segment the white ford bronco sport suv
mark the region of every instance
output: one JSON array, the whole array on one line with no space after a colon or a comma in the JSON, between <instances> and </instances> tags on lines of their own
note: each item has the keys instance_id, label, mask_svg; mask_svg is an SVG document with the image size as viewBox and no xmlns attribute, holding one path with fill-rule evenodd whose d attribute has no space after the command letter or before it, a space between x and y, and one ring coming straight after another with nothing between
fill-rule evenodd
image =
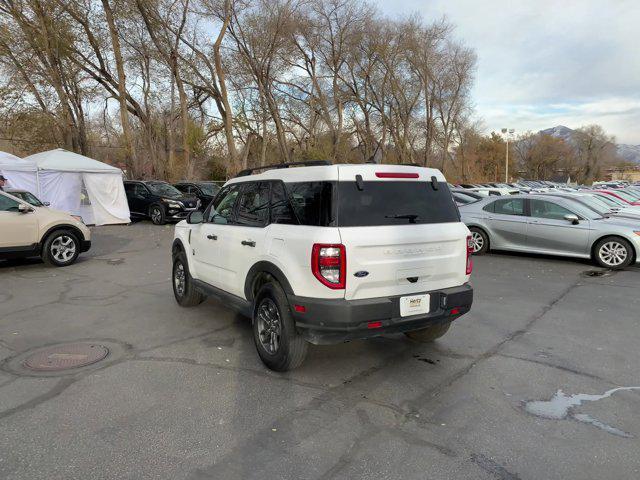
<instances>
[{"instance_id":1,"label":"white ford bronco sport suv","mask_svg":"<svg viewBox=\"0 0 640 480\"><path fill-rule=\"evenodd\" d=\"M399 332L417 341L428 342L445 335L452 321L470 310L474 294L468 282L472 267L469 229L462 223L444 177L439 170L404 165L348 164L335 165L317 161L272 166L244 171L225 184L205 212L192 212L186 220L177 224L172 248L173 266L173 289L177 302L184 307L200 304L208 295L216 297L252 319L254 340L260 358L271 370L284 371L300 366L305 356L308 344L329 344Z\"/></svg>"}]
</instances>

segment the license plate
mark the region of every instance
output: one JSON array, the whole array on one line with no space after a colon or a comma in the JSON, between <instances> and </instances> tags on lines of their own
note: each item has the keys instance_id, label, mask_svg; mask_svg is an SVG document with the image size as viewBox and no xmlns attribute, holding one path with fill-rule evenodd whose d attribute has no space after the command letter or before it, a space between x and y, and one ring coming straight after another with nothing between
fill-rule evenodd
<instances>
[{"instance_id":1,"label":"license plate","mask_svg":"<svg viewBox=\"0 0 640 480\"><path fill-rule=\"evenodd\" d=\"M406 296L400 298L400 313L402 317L429 313L430 307L430 294L421 294L423 295Z\"/></svg>"}]
</instances>

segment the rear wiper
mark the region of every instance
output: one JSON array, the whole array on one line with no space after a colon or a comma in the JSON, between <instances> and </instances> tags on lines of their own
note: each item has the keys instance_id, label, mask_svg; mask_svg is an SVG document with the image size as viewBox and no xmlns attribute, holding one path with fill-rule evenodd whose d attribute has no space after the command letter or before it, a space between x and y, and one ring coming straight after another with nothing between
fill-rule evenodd
<instances>
[{"instance_id":1,"label":"rear wiper","mask_svg":"<svg viewBox=\"0 0 640 480\"><path fill-rule=\"evenodd\" d=\"M400 214L396 215L385 215L385 218L400 219L405 219L409 220L409 223L416 223L416 221L419 217L418 215L412 214Z\"/></svg>"}]
</instances>

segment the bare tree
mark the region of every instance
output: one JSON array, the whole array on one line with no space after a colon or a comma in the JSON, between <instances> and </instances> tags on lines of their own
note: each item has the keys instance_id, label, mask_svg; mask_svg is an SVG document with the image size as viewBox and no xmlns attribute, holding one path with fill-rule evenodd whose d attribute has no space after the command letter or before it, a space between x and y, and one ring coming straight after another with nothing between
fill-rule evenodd
<instances>
[{"instance_id":1,"label":"bare tree","mask_svg":"<svg viewBox=\"0 0 640 480\"><path fill-rule=\"evenodd\" d=\"M474 167L474 148L482 149L496 142L476 139L468 94L474 76L475 55L454 38L452 26L442 19L429 23L416 16L401 21L383 17L367 0L55 0L0 0L0 95L0 118L15 120L16 115L27 112L34 131L43 131L42 125L54 125L55 143L80 152L90 151L110 161L125 161L130 176L168 178L234 174L244 167L307 158L327 158L335 162L369 161L432 164L437 157L441 168L467 176L484 169Z\"/></svg>"}]
</instances>

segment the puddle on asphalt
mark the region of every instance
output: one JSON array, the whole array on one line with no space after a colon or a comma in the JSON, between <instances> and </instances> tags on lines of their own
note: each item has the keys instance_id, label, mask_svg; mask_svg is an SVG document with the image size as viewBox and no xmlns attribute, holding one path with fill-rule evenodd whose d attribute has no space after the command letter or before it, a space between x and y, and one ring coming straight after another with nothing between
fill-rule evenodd
<instances>
[{"instance_id":1,"label":"puddle on asphalt","mask_svg":"<svg viewBox=\"0 0 640 480\"><path fill-rule=\"evenodd\" d=\"M612 270L589 270L582 272L582 276L587 277L603 277L610 276L614 273L613 272Z\"/></svg>"},{"instance_id":2,"label":"puddle on asphalt","mask_svg":"<svg viewBox=\"0 0 640 480\"><path fill-rule=\"evenodd\" d=\"M591 402L600 400L610 397L616 392L621 391L640 390L640 387L619 387L607 391L601 395L587 394L566 395L562 390L558 390L549 401L544 401L540 400L525 402L525 409L528 413L543 418L560 420L568 418L600 428L608 433L626 438L632 438L632 435L622 430L604 423L588 414L574 413L573 410L585 402Z\"/></svg>"}]
</instances>

